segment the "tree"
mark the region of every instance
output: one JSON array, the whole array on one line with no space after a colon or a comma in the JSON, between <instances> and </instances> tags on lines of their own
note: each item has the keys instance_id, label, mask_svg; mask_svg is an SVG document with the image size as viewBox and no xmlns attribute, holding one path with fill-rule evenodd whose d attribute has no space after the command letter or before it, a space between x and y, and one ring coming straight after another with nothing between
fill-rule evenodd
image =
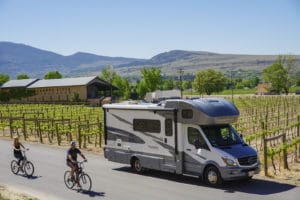
<instances>
[{"instance_id":1,"label":"tree","mask_svg":"<svg viewBox=\"0 0 300 200\"><path fill-rule=\"evenodd\" d=\"M188 89L192 88L192 81L183 81L182 86L182 87L184 90L188 90Z\"/></svg>"},{"instance_id":2,"label":"tree","mask_svg":"<svg viewBox=\"0 0 300 200\"><path fill-rule=\"evenodd\" d=\"M159 68L151 67L152 68L147 68L149 69L144 68L141 70L142 78L137 84L137 91L139 98L144 98L145 94L148 92L152 92L160 88L162 83L162 80L161 71Z\"/></svg>"},{"instance_id":3,"label":"tree","mask_svg":"<svg viewBox=\"0 0 300 200\"><path fill-rule=\"evenodd\" d=\"M149 92L152 92L159 88L162 82L161 71L159 68L156 68L152 67L148 69L144 68L141 71L144 82L145 85Z\"/></svg>"},{"instance_id":4,"label":"tree","mask_svg":"<svg viewBox=\"0 0 300 200\"><path fill-rule=\"evenodd\" d=\"M111 92L111 95L114 94L114 96L119 97L126 99L128 99L130 96L130 86L128 80L125 79L120 76L114 71L113 66L110 65L103 69L102 69L100 77L103 81L104 80L114 86L118 87L118 90L114 92L112 91L112 87L110 88Z\"/></svg>"},{"instance_id":5,"label":"tree","mask_svg":"<svg viewBox=\"0 0 300 200\"><path fill-rule=\"evenodd\" d=\"M223 90L226 84L227 80L224 75L220 72L212 69L208 69L204 71L200 71L197 73L193 83L193 88L201 94L205 92L208 96L209 95L213 92L219 92Z\"/></svg>"},{"instance_id":6,"label":"tree","mask_svg":"<svg viewBox=\"0 0 300 200\"><path fill-rule=\"evenodd\" d=\"M162 89L165 90L171 90L175 87L174 86L173 80L167 79L168 80L163 80Z\"/></svg>"},{"instance_id":7,"label":"tree","mask_svg":"<svg viewBox=\"0 0 300 200\"><path fill-rule=\"evenodd\" d=\"M10 80L10 79L9 75L0 73L0 86L6 82Z\"/></svg>"},{"instance_id":8,"label":"tree","mask_svg":"<svg viewBox=\"0 0 300 200\"><path fill-rule=\"evenodd\" d=\"M262 76L264 80L272 84L272 89L278 94L283 91L288 92L289 85L288 82L288 70L284 68L283 63L282 57L279 56L277 60L271 65L263 70L263 76Z\"/></svg>"},{"instance_id":9,"label":"tree","mask_svg":"<svg viewBox=\"0 0 300 200\"><path fill-rule=\"evenodd\" d=\"M147 92L149 92L149 91L144 81L145 80L142 80L138 82L137 85L136 91L138 95L138 96L140 99L144 98Z\"/></svg>"},{"instance_id":10,"label":"tree","mask_svg":"<svg viewBox=\"0 0 300 200\"><path fill-rule=\"evenodd\" d=\"M297 77L296 80L296 85L299 86L300 86L300 69L298 72L297 70L296 77Z\"/></svg>"},{"instance_id":11,"label":"tree","mask_svg":"<svg viewBox=\"0 0 300 200\"><path fill-rule=\"evenodd\" d=\"M18 80L25 79L29 79L29 76L26 74L19 74L17 77Z\"/></svg>"},{"instance_id":12,"label":"tree","mask_svg":"<svg viewBox=\"0 0 300 200\"><path fill-rule=\"evenodd\" d=\"M115 78L117 74L116 73L114 70L112 65L110 65L106 67L101 70L101 72L100 79L104 80L109 83L110 83L111 87L110 85L110 95L111 97L113 93L112 89L113 81Z\"/></svg>"},{"instance_id":13,"label":"tree","mask_svg":"<svg viewBox=\"0 0 300 200\"><path fill-rule=\"evenodd\" d=\"M57 71L49 71L48 73L44 75L44 79L61 79L62 77L62 75Z\"/></svg>"},{"instance_id":14,"label":"tree","mask_svg":"<svg viewBox=\"0 0 300 200\"><path fill-rule=\"evenodd\" d=\"M115 93L114 92L115 96L120 97L126 99L128 99L130 96L130 90L131 90L128 80L125 79L118 75L116 75L112 82L112 83L118 87L118 89Z\"/></svg>"}]
</instances>

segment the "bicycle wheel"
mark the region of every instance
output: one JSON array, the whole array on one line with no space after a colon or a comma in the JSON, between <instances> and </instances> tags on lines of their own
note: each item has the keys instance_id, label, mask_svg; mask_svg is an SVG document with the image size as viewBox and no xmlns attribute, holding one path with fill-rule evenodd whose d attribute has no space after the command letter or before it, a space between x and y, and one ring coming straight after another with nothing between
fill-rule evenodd
<instances>
[{"instance_id":1,"label":"bicycle wheel","mask_svg":"<svg viewBox=\"0 0 300 200\"><path fill-rule=\"evenodd\" d=\"M34 166L30 161L26 161L28 162L25 162L24 166L23 164L23 169L26 175L28 176L32 176L34 172Z\"/></svg>"},{"instance_id":2,"label":"bicycle wheel","mask_svg":"<svg viewBox=\"0 0 300 200\"><path fill-rule=\"evenodd\" d=\"M81 186L81 189L85 191L90 191L92 186L92 182L90 176L88 174L84 174L84 173L80 175L79 178L79 182Z\"/></svg>"},{"instance_id":3,"label":"bicycle wheel","mask_svg":"<svg viewBox=\"0 0 300 200\"><path fill-rule=\"evenodd\" d=\"M75 183L72 179L71 175L71 171L66 171L64 175L64 182L67 188L72 189L74 187Z\"/></svg>"},{"instance_id":4,"label":"bicycle wheel","mask_svg":"<svg viewBox=\"0 0 300 200\"><path fill-rule=\"evenodd\" d=\"M17 161L16 160L12 160L11 163L11 169L12 173L17 174L18 174L19 170L19 166Z\"/></svg>"}]
</instances>

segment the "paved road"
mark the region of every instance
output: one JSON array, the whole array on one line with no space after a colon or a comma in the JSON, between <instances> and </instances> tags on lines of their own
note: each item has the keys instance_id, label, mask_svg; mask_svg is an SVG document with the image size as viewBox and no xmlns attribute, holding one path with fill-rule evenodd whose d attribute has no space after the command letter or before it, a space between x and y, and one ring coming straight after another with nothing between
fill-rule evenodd
<instances>
[{"instance_id":1,"label":"paved road","mask_svg":"<svg viewBox=\"0 0 300 200\"><path fill-rule=\"evenodd\" d=\"M109 162L104 159L102 155L86 154L88 158L89 162L85 165L87 173L91 175L93 183L92 191L88 193L81 193L74 190L68 190L65 186L63 180L63 175L66 168L65 163L65 149L56 148L39 145L35 145L25 144L31 149L28 153L28 159L34 163L36 169L34 178L29 179L20 175L15 175L10 172L10 162L13 158L10 141L0 140L0 185L4 185L25 191L42 199L102 199L121 200L125 199L136 200L146 199L153 200L167 199L178 200L206 199L211 200L221 199L236 200L244 199L251 200L261 200L265 199L270 200L294 200L299 199L300 193L300 187L296 187L289 185L276 183L264 180L255 179L247 183L237 182L229 183L225 186L219 189L207 187L197 179L192 177L187 177L154 171L150 171L142 175L134 174L129 167L121 164Z\"/></svg>"}]
</instances>

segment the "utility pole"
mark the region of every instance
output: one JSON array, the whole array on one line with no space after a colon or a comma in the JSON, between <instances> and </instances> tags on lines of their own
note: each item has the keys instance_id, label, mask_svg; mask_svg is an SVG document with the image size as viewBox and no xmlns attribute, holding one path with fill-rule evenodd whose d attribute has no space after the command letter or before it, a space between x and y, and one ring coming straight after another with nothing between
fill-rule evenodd
<instances>
[{"instance_id":1,"label":"utility pole","mask_svg":"<svg viewBox=\"0 0 300 200\"><path fill-rule=\"evenodd\" d=\"M230 77L231 81L230 85L231 89L231 98L233 103L234 103L233 96L233 84L232 75L232 71L230 71Z\"/></svg>"},{"instance_id":2,"label":"utility pole","mask_svg":"<svg viewBox=\"0 0 300 200\"><path fill-rule=\"evenodd\" d=\"M182 76L184 72L183 69L180 68L178 71L179 73L180 82L180 86L181 100L183 96L182 93Z\"/></svg>"}]
</instances>

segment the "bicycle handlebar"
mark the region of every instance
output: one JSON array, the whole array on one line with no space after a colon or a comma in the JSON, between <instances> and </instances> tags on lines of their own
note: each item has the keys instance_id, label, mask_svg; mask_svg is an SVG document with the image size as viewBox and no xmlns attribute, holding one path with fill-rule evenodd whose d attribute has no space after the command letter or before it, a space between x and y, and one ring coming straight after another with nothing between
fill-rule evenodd
<instances>
[{"instance_id":1,"label":"bicycle handlebar","mask_svg":"<svg viewBox=\"0 0 300 200\"><path fill-rule=\"evenodd\" d=\"M77 162L79 161L75 162L78 164L82 164L88 161L86 160L84 160L82 161Z\"/></svg>"}]
</instances>

